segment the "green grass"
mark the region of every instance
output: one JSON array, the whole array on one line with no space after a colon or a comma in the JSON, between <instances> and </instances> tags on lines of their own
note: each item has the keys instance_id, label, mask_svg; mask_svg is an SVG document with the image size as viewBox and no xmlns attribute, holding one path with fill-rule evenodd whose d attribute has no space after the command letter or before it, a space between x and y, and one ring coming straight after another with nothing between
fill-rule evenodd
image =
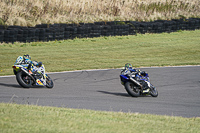
<instances>
[{"instance_id":1,"label":"green grass","mask_svg":"<svg viewBox=\"0 0 200 133\"><path fill-rule=\"evenodd\" d=\"M13 74L11 66L13 65L17 57L24 54L30 54L33 60L42 61L45 66L48 72L67 71L74 70L97 69L118 68L123 67L125 63L130 62L134 67L149 66L167 66L190 65L200 65L200 29L195 31L183 31L171 33L153 34L145 34L143 35L139 34L136 36L120 36L112 37L88 38L69 40L46 42L21 43L9 44L4 44L0 45L0 75L9 75Z\"/></svg>"},{"instance_id":2,"label":"green grass","mask_svg":"<svg viewBox=\"0 0 200 133\"><path fill-rule=\"evenodd\" d=\"M132 113L112 112L94 111L90 110L76 109L58 108L54 107L44 107L32 105L22 105L14 104L0 103L0 128L2 133L23 132L42 132L40 133L50 132L54 133L63 132L94 133L126 133L124 132L133 133L139 133L143 132L154 133L196 133L200 132L200 118L188 118L168 116L164 116L145 114Z\"/></svg>"}]
</instances>

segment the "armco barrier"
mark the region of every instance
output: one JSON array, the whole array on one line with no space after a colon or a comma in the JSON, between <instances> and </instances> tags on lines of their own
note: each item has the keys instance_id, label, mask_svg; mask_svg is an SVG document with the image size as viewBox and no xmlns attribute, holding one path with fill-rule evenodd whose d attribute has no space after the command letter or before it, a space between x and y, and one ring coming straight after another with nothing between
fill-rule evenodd
<instances>
[{"instance_id":1,"label":"armco barrier","mask_svg":"<svg viewBox=\"0 0 200 133\"><path fill-rule=\"evenodd\" d=\"M89 23L69 24L50 24L52 25L44 24L37 25L33 27L9 26L7 27L0 25L0 42L11 43L13 43L17 41L20 42L29 42L46 41L61 40L79 38L86 38L86 37L90 38L104 36L115 36L134 35L137 33L141 34L150 33L159 33L168 32L166 33L174 32L180 30L191 30L200 29L200 18L191 18L187 19L174 19L170 21L164 20L158 20L151 22L146 22L126 21L122 21L100 22Z\"/></svg>"}]
</instances>

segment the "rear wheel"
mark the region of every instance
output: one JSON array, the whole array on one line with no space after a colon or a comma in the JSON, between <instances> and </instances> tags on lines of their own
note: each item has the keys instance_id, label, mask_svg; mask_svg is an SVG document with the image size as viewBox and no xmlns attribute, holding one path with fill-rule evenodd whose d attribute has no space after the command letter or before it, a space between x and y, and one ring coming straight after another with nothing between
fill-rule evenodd
<instances>
[{"instance_id":1,"label":"rear wheel","mask_svg":"<svg viewBox=\"0 0 200 133\"><path fill-rule=\"evenodd\" d=\"M140 91L134 84L130 82L126 82L125 84L125 88L129 95L133 97L137 97L140 96Z\"/></svg>"},{"instance_id":2,"label":"rear wheel","mask_svg":"<svg viewBox=\"0 0 200 133\"><path fill-rule=\"evenodd\" d=\"M46 73L46 87L49 88L53 88L54 85L52 80Z\"/></svg>"},{"instance_id":3,"label":"rear wheel","mask_svg":"<svg viewBox=\"0 0 200 133\"><path fill-rule=\"evenodd\" d=\"M22 72L18 72L16 75L17 83L18 81L19 85L25 88L29 88L32 87L33 82L31 78L32 77L30 77L26 74L21 71Z\"/></svg>"}]
</instances>

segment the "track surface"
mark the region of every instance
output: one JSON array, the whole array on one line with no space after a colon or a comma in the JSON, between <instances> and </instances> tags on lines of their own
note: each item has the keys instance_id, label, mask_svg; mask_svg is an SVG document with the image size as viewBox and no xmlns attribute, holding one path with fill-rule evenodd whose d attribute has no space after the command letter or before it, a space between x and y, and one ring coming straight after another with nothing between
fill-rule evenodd
<instances>
[{"instance_id":1,"label":"track surface","mask_svg":"<svg viewBox=\"0 0 200 133\"><path fill-rule=\"evenodd\" d=\"M159 93L158 97L154 98L149 96L145 96L136 98L130 97L126 92L124 88L120 83L119 75L120 71L119 69L102 70L90 71L82 71L59 73L49 74L54 81L55 85L53 89L48 89L44 87L25 89L20 87L16 81L15 76L7 77L0 77L0 102L12 102L20 104L31 104L43 106L51 106L72 108L87 109L107 111L135 112L142 113L164 115L174 116L191 117L200 117L200 66L194 66L190 67L173 67L151 68L142 68L141 70L147 71L150 76L151 82L157 89Z\"/></svg>"}]
</instances>

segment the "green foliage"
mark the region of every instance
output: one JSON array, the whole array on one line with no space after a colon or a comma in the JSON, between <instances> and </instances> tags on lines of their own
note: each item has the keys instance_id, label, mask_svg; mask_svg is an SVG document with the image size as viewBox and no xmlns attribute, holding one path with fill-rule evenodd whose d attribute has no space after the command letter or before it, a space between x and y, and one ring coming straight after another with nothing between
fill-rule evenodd
<instances>
[{"instance_id":1,"label":"green foliage","mask_svg":"<svg viewBox=\"0 0 200 133\"><path fill-rule=\"evenodd\" d=\"M0 25L5 25L5 23L1 17L0 20Z\"/></svg>"},{"instance_id":2,"label":"green foliage","mask_svg":"<svg viewBox=\"0 0 200 133\"><path fill-rule=\"evenodd\" d=\"M115 24L120 25L125 25L125 22L118 22Z\"/></svg>"},{"instance_id":3,"label":"green foliage","mask_svg":"<svg viewBox=\"0 0 200 133\"><path fill-rule=\"evenodd\" d=\"M182 30L178 30L177 32L184 32Z\"/></svg>"}]
</instances>

